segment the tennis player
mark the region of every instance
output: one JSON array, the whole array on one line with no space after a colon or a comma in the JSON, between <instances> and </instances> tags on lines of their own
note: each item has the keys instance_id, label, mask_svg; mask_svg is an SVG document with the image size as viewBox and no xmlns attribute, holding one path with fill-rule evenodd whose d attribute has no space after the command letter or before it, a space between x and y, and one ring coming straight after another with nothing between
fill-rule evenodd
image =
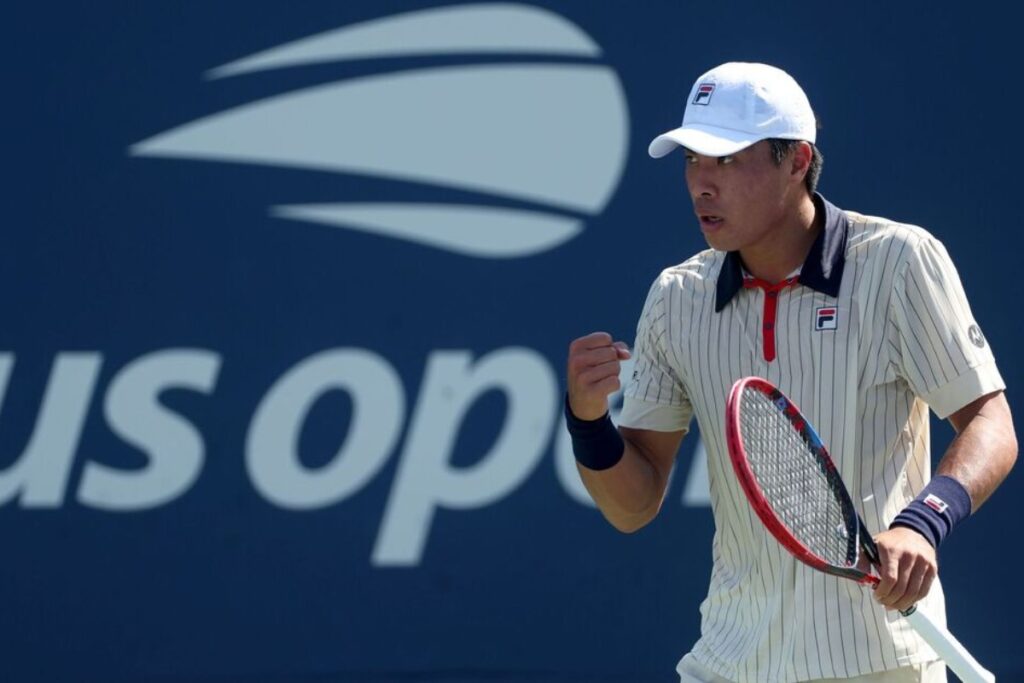
<instances>
[{"instance_id":1,"label":"tennis player","mask_svg":"<svg viewBox=\"0 0 1024 683\"><path fill-rule=\"evenodd\" d=\"M679 445L696 415L706 447L715 529L708 596L701 605L701 637L676 667L683 683L842 680L879 683L946 681L945 668L896 611L917 603L943 622L945 611L937 564L938 545L994 492L1016 460L1017 445L1002 380L987 342L973 317L957 273L943 245L922 228L839 209L815 191L823 160L816 146L817 125L807 96L787 73L764 64L726 63L700 76L690 92L681 126L655 138L648 152L658 158L678 148L697 222L710 248L662 272L651 287L638 326L634 349L600 331L575 339L569 347L567 421L583 482L609 522L626 533L640 529L658 514ZM724 437L725 398L734 381L748 375L764 376L792 398L818 429L880 550L880 585L873 593L850 581L824 575L797 562L770 537L754 515L731 470ZM928 409L951 422L957 434L931 477ZM633 353L636 361L618 428L609 419L607 396L619 388L619 364Z\"/></svg>"}]
</instances>

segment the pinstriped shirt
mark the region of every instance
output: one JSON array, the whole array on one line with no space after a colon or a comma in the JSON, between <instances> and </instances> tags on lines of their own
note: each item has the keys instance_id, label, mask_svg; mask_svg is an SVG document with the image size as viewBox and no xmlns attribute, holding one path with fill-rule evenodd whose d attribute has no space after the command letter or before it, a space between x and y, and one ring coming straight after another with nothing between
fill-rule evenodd
<instances>
[{"instance_id":1,"label":"pinstriped shirt","mask_svg":"<svg viewBox=\"0 0 1024 683\"><path fill-rule=\"evenodd\" d=\"M990 349L972 315L958 275L943 245L922 228L840 210L817 195L815 201L826 221L794 285L772 293L760 288L745 288L739 254L706 250L662 272L650 289L637 329L634 376L627 384L620 425L658 431L687 430L695 415L706 447L715 531L712 547L713 564L707 598L701 603L701 636L691 652L704 666L737 683L769 681L786 683L821 678L846 678L932 660L934 655L902 618L874 603L869 590L851 581L826 575L797 562L762 528L731 471L725 440L724 414L728 390L737 379L754 374L768 379L794 400L822 436L872 536L883 530L930 480L929 407L942 419L977 398L1005 387ZM944 621L944 601L939 580L920 606ZM770 353L766 335L774 335L774 354Z\"/></svg>"}]
</instances>

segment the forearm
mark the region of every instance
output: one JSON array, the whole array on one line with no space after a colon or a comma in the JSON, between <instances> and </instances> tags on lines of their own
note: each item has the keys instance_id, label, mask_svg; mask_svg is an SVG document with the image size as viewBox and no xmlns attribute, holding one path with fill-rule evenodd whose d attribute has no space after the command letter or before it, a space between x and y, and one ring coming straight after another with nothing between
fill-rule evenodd
<instances>
[{"instance_id":1,"label":"forearm","mask_svg":"<svg viewBox=\"0 0 1024 683\"><path fill-rule=\"evenodd\" d=\"M936 475L945 475L957 480L966 490L972 501L972 511L976 511L999 486L1011 470L1017 455L1017 443L1009 408L1002 393L978 400L984 402L959 425L953 420L959 432L945 453L936 470Z\"/></svg>"},{"instance_id":2,"label":"forearm","mask_svg":"<svg viewBox=\"0 0 1024 683\"><path fill-rule=\"evenodd\" d=\"M620 389L620 361L630 358L631 354L623 342L614 342L608 333L596 332L571 342L567 367L566 424L572 440L573 451L583 483L608 521L622 532L632 532L647 524L659 511L673 464L686 429L668 432L626 427L616 428L608 413L608 395Z\"/></svg>"},{"instance_id":3,"label":"forearm","mask_svg":"<svg viewBox=\"0 0 1024 683\"><path fill-rule=\"evenodd\" d=\"M891 528L875 537L881 558L880 574L882 581L875 596L889 609L905 609L926 595L937 570L936 551L942 541L958 523L980 507L1006 477L1016 458L1017 445L1009 408L1002 393L998 392L980 398L950 416L950 420L958 433L936 469L936 476L914 501L896 517Z\"/></svg>"},{"instance_id":4,"label":"forearm","mask_svg":"<svg viewBox=\"0 0 1024 683\"><path fill-rule=\"evenodd\" d=\"M667 485L667 475L663 475L639 449L624 438L625 448L622 459L612 468L599 471L591 470L577 463L581 478L586 488L606 519L617 529L627 533L635 531L644 526L656 516L660 508Z\"/></svg>"}]
</instances>

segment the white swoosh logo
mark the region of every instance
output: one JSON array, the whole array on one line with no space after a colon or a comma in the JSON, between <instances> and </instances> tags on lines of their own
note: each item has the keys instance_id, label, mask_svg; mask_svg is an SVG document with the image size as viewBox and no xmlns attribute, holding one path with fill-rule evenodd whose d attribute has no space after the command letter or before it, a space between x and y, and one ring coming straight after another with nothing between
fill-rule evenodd
<instances>
[{"instance_id":1,"label":"white swoosh logo","mask_svg":"<svg viewBox=\"0 0 1024 683\"><path fill-rule=\"evenodd\" d=\"M410 204L350 205L343 204L277 207L272 215L363 230L475 256L501 258L524 256L555 247L581 232L579 216L600 213L618 186L627 153L628 115L620 82L612 69L600 64L568 64L506 64L435 67L329 83L274 96L193 121L131 146L132 155L247 163L390 178L510 198L553 208L553 213L492 207L433 206L418 223ZM420 12L342 29L270 50L213 70L219 76L369 54L380 55L387 45L416 34L419 42L403 44L418 54L442 48L466 50L480 43L483 26L520 18L506 42L523 51L562 45L562 54L594 54L597 48L573 25L548 12L512 5L487 5ZM521 32L539 23L548 29L535 37ZM470 217L482 221L475 232L464 222Z\"/></svg>"},{"instance_id":2,"label":"white swoosh logo","mask_svg":"<svg viewBox=\"0 0 1024 683\"><path fill-rule=\"evenodd\" d=\"M542 8L513 4L481 4L433 8L351 25L292 42L212 69L206 73L206 78L213 79L270 69L365 58L454 54L523 54L556 55L597 58L601 53L599 46L577 27L560 16Z\"/></svg>"},{"instance_id":3,"label":"white swoosh logo","mask_svg":"<svg viewBox=\"0 0 1024 683\"><path fill-rule=\"evenodd\" d=\"M522 257L551 249L572 238L582 230L582 221L550 214L493 207L420 204L330 204L279 206L270 209L273 216L319 223L393 237L470 256L493 258Z\"/></svg>"}]
</instances>

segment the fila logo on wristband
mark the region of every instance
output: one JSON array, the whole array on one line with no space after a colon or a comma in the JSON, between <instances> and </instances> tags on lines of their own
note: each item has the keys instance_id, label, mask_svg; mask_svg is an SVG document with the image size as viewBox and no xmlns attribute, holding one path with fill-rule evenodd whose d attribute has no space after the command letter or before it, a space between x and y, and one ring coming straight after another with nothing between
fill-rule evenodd
<instances>
[{"instance_id":1,"label":"fila logo on wristband","mask_svg":"<svg viewBox=\"0 0 1024 683\"><path fill-rule=\"evenodd\" d=\"M924 504L939 513L943 513L948 509L948 505L944 501L933 494L929 494L924 500Z\"/></svg>"}]
</instances>

